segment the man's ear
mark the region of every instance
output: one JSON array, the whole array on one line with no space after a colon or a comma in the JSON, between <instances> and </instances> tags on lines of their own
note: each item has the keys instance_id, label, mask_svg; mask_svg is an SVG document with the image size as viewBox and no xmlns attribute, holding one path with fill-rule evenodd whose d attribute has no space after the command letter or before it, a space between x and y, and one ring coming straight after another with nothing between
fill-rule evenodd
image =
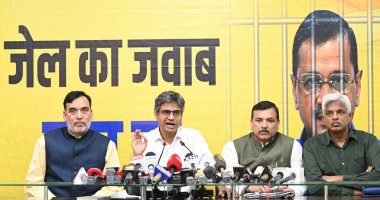
<instances>
[{"instance_id":1,"label":"man's ear","mask_svg":"<svg viewBox=\"0 0 380 200\"><path fill-rule=\"evenodd\" d=\"M355 104L354 104L356 107L359 106L360 101L361 87L362 72L363 74L362 70L359 70L355 78L356 89L355 94L356 92Z\"/></svg>"},{"instance_id":2,"label":"man's ear","mask_svg":"<svg viewBox=\"0 0 380 200\"><path fill-rule=\"evenodd\" d=\"M65 110L64 112L63 110L63 118L65 122L67 121L66 114Z\"/></svg>"},{"instance_id":3,"label":"man's ear","mask_svg":"<svg viewBox=\"0 0 380 200\"><path fill-rule=\"evenodd\" d=\"M350 111L349 116L351 118L351 122L353 120L354 114L355 113L351 112Z\"/></svg>"},{"instance_id":4,"label":"man's ear","mask_svg":"<svg viewBox=\"0 0 380 200\"><path fill-rule=\"evenodd\" d=\"M293 94L294 104L296 110L300 110L298 109L297 94L297 87L296 87L297 85L296 80L293 74L291 75L289 76L291 76L292 84L292 90Z\"/></svg>"},{"instance_id":5,"label":"man's ear","mask_svg":"<svg viewBox=\"0 0 380 200\"><path fill-rule=\"evenodd\" d=\"M158 119L159 115L158 117L159 113L160 112L154 112L156 120L158 120Z\"/></svg>"}]
</instances>

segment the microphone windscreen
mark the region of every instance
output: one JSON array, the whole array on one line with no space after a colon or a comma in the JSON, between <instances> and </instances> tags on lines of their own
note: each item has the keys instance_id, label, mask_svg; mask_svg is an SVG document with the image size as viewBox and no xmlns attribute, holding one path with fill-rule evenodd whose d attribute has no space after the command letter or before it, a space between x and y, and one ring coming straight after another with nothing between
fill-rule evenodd
<instances>
[{"instance_id":1,"label":"microphone windscreen","mask_svg":"<svg viewBox=\"0 0 380 200\"><path fill-rule=\"evenodd\" d=\"M272 170L269 166L265 166L261 176L260 175L260 179L264 182L269 182L273 176L272 174Z\"/></svg>"},{"instance_id":2,"label":"microphone windscreen","mask_svg":"<svg viewBox=\"0 0 380 200\"><path fill-rule=\"evenodd\" d=\"M175 173L176 172L179 171L182 167L182 161L180 157L176 154L173 154L169 159L167 163L167 168L170 169L174 168Z\"/></svg>"},{"instance_id":3,"label":"microphone windscreen","mask_svg":"<svg viewBox=\"0 0 380 200\"><path fill-rule=\"evenodd\" d=\"M214 157L215 163L214 165L217 170L220 171L223 169L223 171L226 167L226 163L222 156L218 154L215 154Z\"/></svg>"},{"instance_id":4,"label":"microphone windscreen","mask_svg":"<svg viewBox=\"0 0 380 200\"><path fill-rule=\"evenodd\" d=\"M88 176L96 176L94 175L98 176L102 176L102 171L100 169L96 168L90 168L87 172Z\"/></svg>"},{"instance_id":5,"label":"microphone windscreen","mask_svg":"<svg viewBox=\"0 0 380 200\"><path fill-rule=\"evenodd\" d=\"M276 182L283 178L284 176L283 172L279 172L281 171L277 172L277 174L273 177L272 182Z\"/></svg>"},{"instance_id":6,"label":"microphone windscreen","mask_svg":"<svg viewBox=\"0 0 380 200\"><path fill-rule=\"evenodd\" d=\"M264 167L262 166L257 166L253 174L255 176L260 176L262 173L264 169Z\"/></svg>"},{"instance_id":7,"label":"microphone windscreen","mask_svg":"<svg viewBox=\"0 0 380 200\"><path fill-rule=\"evenodd\" d=\"M145 157L150 156L155 156L157 155L153 152L147 152L145 155Z\"/></svg>"},{"instance_id":8,"label":"microphone windscreen","mask_svg":"<svg viewBox=\"0 0 380 200\"><path fill-rule=\"evenodd\" d=\"M209 179L211 179L215 177L217 173L217 172L215 168L211 166L207 166L209 167L204 168L203 172L205 176Z\"/></svg>"}]
</instances>

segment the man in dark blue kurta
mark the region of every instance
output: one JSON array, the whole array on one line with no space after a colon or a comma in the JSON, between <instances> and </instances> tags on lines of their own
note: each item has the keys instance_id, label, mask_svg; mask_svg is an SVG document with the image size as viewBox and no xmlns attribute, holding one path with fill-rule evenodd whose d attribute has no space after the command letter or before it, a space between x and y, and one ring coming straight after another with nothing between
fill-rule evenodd
<instances>
[{"instance_id":1,"label":"man in dark blue kurta","mask_svg":"<svg viewBox=\"0 0 380 200\"><path fill-rule=\"evenodd\" d=\"M72 182L81 167L83 167L86 171L90 168L97 168L104 171L109 167L120 167L117 151L115 144L106 137L95 131L89 129L93 115L91 108L91 98L83 92L79 91L73 91L68 94L64 100L64 118L68 126L47 133L38 139L34 152L26 178L26 181L30 183L41 182ZM85 186L63 187L57 187L49 186L49 197L55 196L60 197L72 197L96 195L97 196L108 196L121 189L117 187ZM26 187L25 192L28 197L35 197L39 199L43 197L43 187Z\"/></svg>"}]
</instances>

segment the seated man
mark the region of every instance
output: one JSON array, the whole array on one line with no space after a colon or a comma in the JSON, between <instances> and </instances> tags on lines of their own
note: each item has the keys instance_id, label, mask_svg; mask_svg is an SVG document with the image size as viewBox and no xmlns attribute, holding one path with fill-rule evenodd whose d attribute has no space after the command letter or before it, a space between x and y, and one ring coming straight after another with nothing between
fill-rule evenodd
<instances>
[{"instance_id":1,"label":"seated man","mask_svg":"<svg viewBox=\"0 0 380 200\"><path fill-rule=\"evenodd\" d=\"M164 91L155 100L154 113L159 125L157 128L149 132L142 134L139 129L133 133L132 144L133 154L133 158L146 156L148 154L160 155L160 160L156 160L161 167L166 167L169 159L173 154L177 154L180 158L182 162L182 168L192 168L192 166L203 168L205 163L200 163L200 161L208 162L213 165L212 155L204 138L200 132L196 130L182 127L182 120L185 104L185 100L179 93L172 91Z\"/></svg>"},{"instance_id":2,"label":"seated man","mask_svg":"<svg viewBox=\"0 0 380 200\"><path fill-rule=\"evenodd\" d=\"M68 126L47 133L40 137L36 144L32 159L26 177L26 182L31 183L54 182L72 182L72 181L82 166L86 171L90 168L100 168L104 174L107 167L120 167L119 160L115 144L105 136L95 131L89 129L93 115L91 107L91 97L81 91L73 91L68 93L63 102L64 109L63 116ZM49 197L69 197L88 196L92 195L97 196L108 196L122 189L121 187L84 186L62 187L53 187L49 186ZM44 192L43 187L37 186L25 187L25 192L28 197L34 197L37 199L43 199Z\"/></svg>"},{"instance_id":3,"label":"seated man","mask_svg":"<svg viewBox=\"0 0 380 200\"><path fill-rule=\"evenodd\" d=\"M253 106L251 114L250 127L252 132L231 142L226 143L222 151L222 156L225 160L227 165L227 171L231 171L234 166L242 165L252 170L260 166L285 167L290 167L297 168L302 167L302 146L295 140L278 132L279 124L279 112L277 106L273 103L269 101L262 101ZM302 186L282 186L278 189L283 192L294 191L297 196L302 196L306 188ZM246 190L246 192L267 192L268 188L267 186L249 186ZM219 187L219 196L222 197L229 193L229 189L223 187Z\"/></svg>"},{"instance_id":4,"label":"seated man","mask_svg":"<svg viewBox=\"0 0 380 200\"><path fill-rule=\"evenodd\" d=\"M349 125L353 117L352 107L348 97L339 93L331 93L323 97L322 106L323 117L327 127L327 131L320 135L318 135L307 140L304 147L303 161L304 161L305 176L307 181L324 181L329 182L352 181L376 181L380 180L380 159L378 155L380 154L380 147L376 137L372 134L357 130L351 129ZM361 187L345 186L329 186L328 194L343 196L361 195ZM323 186L311 185L307 187L311 195L324 195Z\"/></svg>"}]
</instances>

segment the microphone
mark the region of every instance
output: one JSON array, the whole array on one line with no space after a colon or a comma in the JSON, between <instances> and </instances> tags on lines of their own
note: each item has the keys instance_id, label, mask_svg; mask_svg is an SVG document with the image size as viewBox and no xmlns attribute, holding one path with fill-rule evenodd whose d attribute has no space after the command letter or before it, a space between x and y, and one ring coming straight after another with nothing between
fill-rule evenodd
<instances>
[{"instance_id":1,"label":"microphone","mask_svg":"<svg viewBox=\"0 0 380 200\"><path fill-rule=\"evenodd\" d=\"M166 142L163 142L163 147L161 153L157 162L158 165L160 161L164 151L166 144Z\"/></svg>"},{"instance_id":2,"label":"microphone","mask_svg":"<svg viewBox=\"0 0 380 200\"><path fill-rule=\"evenodd\" d=\"M124 165L122 170L123 172L124 180L126 184L130 184L131 183L137 179L138 171L138 167L134 164L130 163L132 164L126 165Z\"/></svg>"},{"instance_id":3,"label":"microphone","mask_svg":"<svg viewBox=\"0 0 380 200\"><path fill-rule=\"evenodd\" d=\"M165 169L159 165L155 165L157 166L154 169L154 176L151 181L152 181L152 184L156 184L160 182L160 181L164 181L169 179L171 175L170 172Z\"/></svg>"},{"instance_id":4,"label":"microphone","mask_svg":"<svg viewBox=\"0 0 380 200\"><path fill-rule=\"evenodd\" d=\"M218 154L215 154L214 157L215 162L214 166L216 170L222 173L223 173L226 167L226 163L222 156Z\"/></svg>"},{"instance_id":5,"label":"microphone","mask_svg":"<svg viewBox=\"0 0 380 200\"><path fill-rule=\"evenodd\" d=\"M246 183L250 182L250 178L252 174L251 170L248 168L246 168L242 176L239 181L241 183Z\"/></svg>"},{"instance_id":6,"label":"microphone","mask_svg":"<svg viewBox=\"0 0 380 200\"><path fill-rule=\"evenodd\" d=\"M284 176L283 172L280 171L278 172L277 173L271 180L272 183L276 183L281 179L284 177Z\"/></svg>"},{"instance_id":7,"label":"microphone","mask_svg":"<svg viewBox=\"0 0 380 200\"><path fill-rule=\"evenodd\" d=\"M241 178L242 178L242 177L244 173L244 167L242 166L237 166L233 167L233 170L234 174L231 179L236 182Z\"/></svg>"},{"instance_id":8,"label":"microphone","mask_svg":"<svg viewBox=\"0 0 380 200\"><path fill-rule=\"evenodd\" d=\"M291 172L293 173L289 173L291 174L282 179L277 181L277 182L275 183L280 184L287 182L296 178L296 177L295 173Z\"/></svg>"},{"instance_id":9,"label":"microphone","mask_svg":"<svg viewBox=\"0 0 380 200\"><path fill-rule=\"evenodd\" d=\"M263 171L260 177L260 181L263 182L269 182L273 176L272 174L272 170L269 166L265 166Z\"/></svg>"},{"instance_id":10,"label":"microphone","mask_svg":"<svg viewBox=\"0 0 380 200\"><path fill-rule=\"evenodd\" d=\"M167 163L167 167L170 171L170 174L173 175L175 171L176 172L179 171L182 167L182 161L180 157L176 154L173 154L169 159Z\"/></svg>"},{"instance_id":11,"label":"microphone","mask_svg":"<svg viewBox=\"0 0 380 200\"><path fill-rule=\"evenodd\" d=\"M208 166L203 169L203 173L206 177L207 179L211 179L215 177L217 173L216 169L215 168L211 166Z\"/></svg>"},{"instance_id":12,"label":"microphone","mask_svg":"<svg viewBox=\"0 0 380 200\"><path fill-rule=\"evenodd\" d=\"M190 153L191 155L189 156L194 155L191 150L187 147L183 141L180 141L180 144L186 148Z\"/></svg>"},{"instance_id":13,"label":"microphone","mask_svg":"<svg viewBox=\"0 0 380 200\"><path fill-rule=\"evenodd\" d=\"M215 162L214 167L215 167L217 171L221 172L222 181L225 183L226 183L230 182L231 178L231 176L229 172L224 172L224 171L226 167L226 163L222 156L218 154L215 154L214 157Z\"/></svg>"},{"instance_id":14,"label":"microphone","mask_svg":"<svg viewBox=\"0 0 380 200\"><path fill-rule=\"evenodd\" d=\"M260 178L261 175L264 169L264 167L262 166L257 166L254 172L251 176L250 178L252 182L257 182L255 183L259 182Z\"/></svg>"}]
</instances>

